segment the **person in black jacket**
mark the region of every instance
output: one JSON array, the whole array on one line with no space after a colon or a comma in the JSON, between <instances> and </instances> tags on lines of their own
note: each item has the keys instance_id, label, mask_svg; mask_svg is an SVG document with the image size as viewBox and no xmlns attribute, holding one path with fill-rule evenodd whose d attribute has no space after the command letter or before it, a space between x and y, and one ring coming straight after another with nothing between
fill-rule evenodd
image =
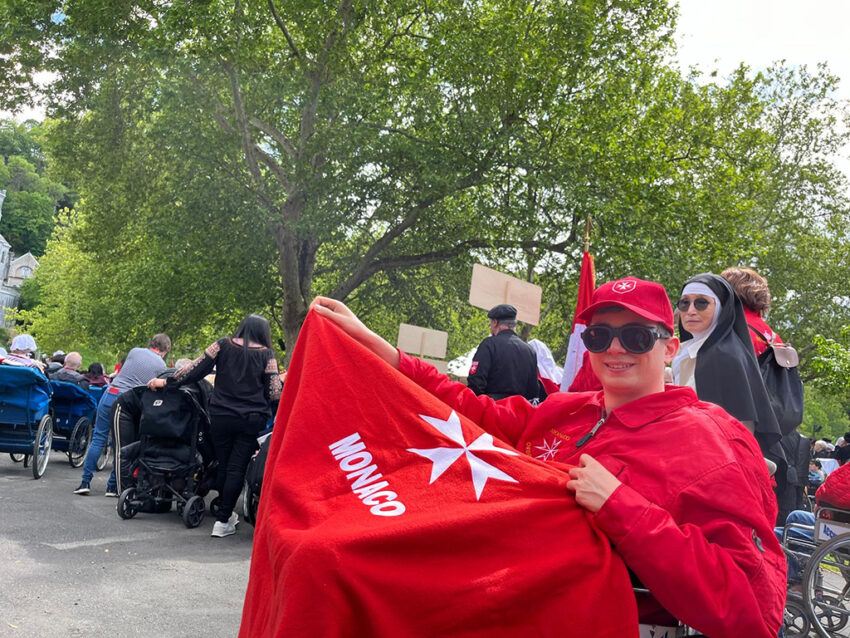
<instances>
[{"instance_id":1,"label":"person in black jacket","mask_svg":"<svg viewBox=\"0 0 850 638\"><path fill-rule=\"evenodd\" d=\"M485 394L496 400L515 395L520 395L531 401L538 399L537 359L534 350L515 333L517 310L512 305L500 304L491 309L488 313L491 336L482 341L474 356L466 384L478 395Z\"/></svg>"},{"instance_id":2,"label":"person in black jacket","mask_svg":"<svg viewBox=\"0 0 850 638\"><path fill-rule=\"evenodd\" d=\"M197 382L216 368L215 382L209 406L210 432L218 463L218 476L221 505L211 535L219 538L235 534L238 518L233 510L241 491L248 463L257 446L257 434L264 429L272 412L270 403L280 400L281 384L277 360L271 347L270 325L263 316L252 314L243 319L233 336L220 339L208 346L203 355L189 365L178 370L167 379L152 379L147 386L152 390Z\"/></svg>"},{"instance_id":3,"label":"person in black jacket","mask_svg":"<svg viewBox=\"0 0 850 638\"><path fill-rule=\"evenodd\" d=\"M72 352L63 358L63 366L53 372L48 371L48 377L52 380L77 384L86 391L89 387L89 381L79 371L82 361L81 355L77 352Z\"/></svg>"},{"instance_id":4,"label":"person in black jacket","mask_svg":"<svg viewBox=\"0 0 850 638\"><path fill-rule=\"evenodd\" d=\"M844 436L840 439L835 448L834 453L834 457L838 460L840 465L844 465L850 458L850 432L845 432Z\"/></svg>"}]
</instances>

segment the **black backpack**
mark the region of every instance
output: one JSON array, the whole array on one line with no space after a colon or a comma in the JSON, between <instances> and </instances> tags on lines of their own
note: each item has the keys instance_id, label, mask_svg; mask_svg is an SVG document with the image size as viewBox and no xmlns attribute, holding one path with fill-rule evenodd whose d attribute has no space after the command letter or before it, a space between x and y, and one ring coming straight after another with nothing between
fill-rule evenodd
<instances>
[{"instance_id":1,"label":"black backpack","mask_svg":"<svg viewBox=\"0 0 850 638\"><path fill-rule=\"evenodd\" d=\"M803 386L797 367L799 359L796 351L793 347L783 344L776 344L774 340L768 340L752 326L748 326L763 341L769 346L757 359L763 380L776 418L783 436L789 434L802 422L804 397Z\"/></svg>"}]
</instances>

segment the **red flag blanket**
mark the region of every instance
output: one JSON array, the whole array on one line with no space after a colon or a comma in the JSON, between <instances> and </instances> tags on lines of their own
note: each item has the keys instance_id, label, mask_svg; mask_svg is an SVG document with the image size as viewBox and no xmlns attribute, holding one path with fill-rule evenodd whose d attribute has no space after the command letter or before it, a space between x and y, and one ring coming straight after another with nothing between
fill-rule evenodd
<instances>
[{"instance_id":1,"label":"red flag blanket","mask_svg":"<svg viewBox=\"0 0 850 638\"><path fill-rule=\"evenodd\" d=\"M239 637L274 636L584 636L622 638L637 636L637 610L625 566L567 491L564 468L534 460L489 435L359 345L330 322L311 312L303 326L290 366L268 458L254 539L252 562Z\"/></svg>"}]
</instances>

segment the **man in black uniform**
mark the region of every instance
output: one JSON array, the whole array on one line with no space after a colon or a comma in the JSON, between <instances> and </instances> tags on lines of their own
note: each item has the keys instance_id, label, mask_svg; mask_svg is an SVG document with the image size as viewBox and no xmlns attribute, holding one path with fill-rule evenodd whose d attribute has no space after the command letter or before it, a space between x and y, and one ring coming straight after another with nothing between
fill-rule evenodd
<instances>
[{"instance_id":1,"label":"man in black uniform","mask_svg":"<svg viewBox=\"0 0 850 638\"><path fill-rule=\"evenodd\" d=\"M477 395L486 394L496 400L513 395L521 395L530 401L538 398L537 358L534 350L519 337L515 333L517 309L511 305L501 304L491 309L487 315L490 320L490 336L481 342L474 356L468 377L468 385Z\"/></svg>"}]
</instances>

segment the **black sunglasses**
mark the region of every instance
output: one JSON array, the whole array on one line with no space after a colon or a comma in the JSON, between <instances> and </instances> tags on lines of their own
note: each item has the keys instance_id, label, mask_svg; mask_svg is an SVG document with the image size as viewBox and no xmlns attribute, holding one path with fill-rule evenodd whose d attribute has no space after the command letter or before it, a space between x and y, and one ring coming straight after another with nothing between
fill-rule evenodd
<instances>
[{"instance_id":1,"label":"black sunglasses","mask_svg":"<svg viewBox=\"0 0 850 638\"><path fill-rule=\"evenodd\" d=\"M697 311L703 311L707 309L710 303L709 299L702 298L698 298L693 301L693 305ZM677 307L680 312L687 312L691 304L691 300L682 298L677 303Z\"/></svg>"},{"instance_id":2,"label":"black sunglasses","mask_svg":"<svg viewBox=\"0 0 850 638\"><path fill-rule=\"evenodd\" d=\"M603 324L588 326L581 336L588 351L595 353L600 353L608 350L614 338L618 339L622 347L627 351L634 354L642 354L650 351L658 339L669 338L656 328L638 324L629 324L616 328Z\"/></svg>"}]
</instances>

